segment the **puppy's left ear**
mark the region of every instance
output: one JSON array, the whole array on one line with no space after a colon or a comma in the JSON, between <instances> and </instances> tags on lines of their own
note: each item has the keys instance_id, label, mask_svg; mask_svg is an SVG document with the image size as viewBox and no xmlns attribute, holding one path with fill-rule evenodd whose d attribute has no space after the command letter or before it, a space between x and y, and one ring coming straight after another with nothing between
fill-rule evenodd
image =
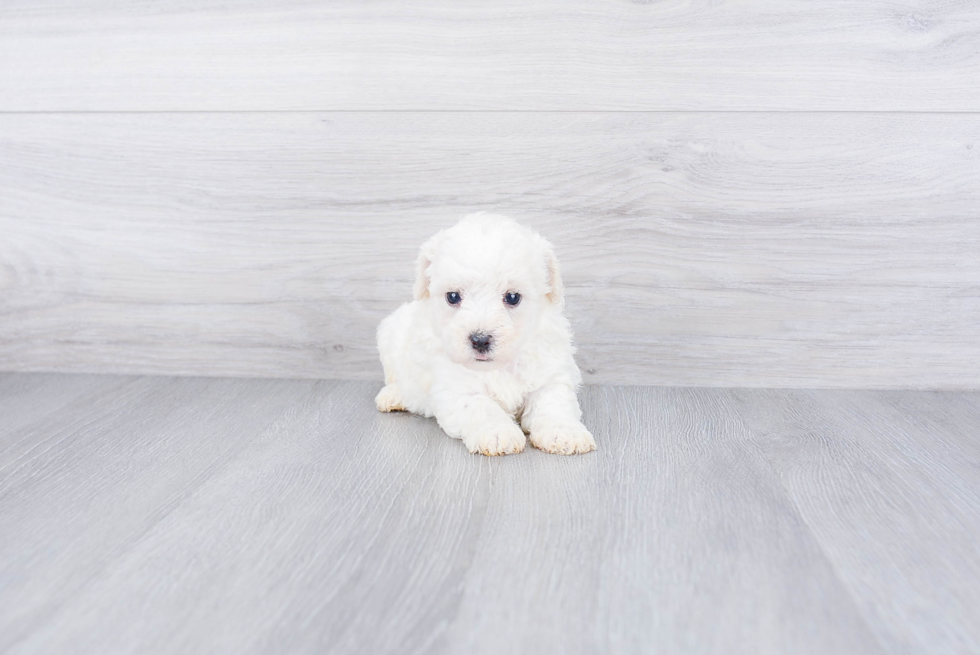
<instances>
[{"instance_id":1,"label":"puppy's left ear","mask_svg":"<svg viewBox=\"0 0 980 655\"><path fill-rule=\"evenodd\" d=\"M548 282L549 290L546 295L551 301L562 309L564 308L564 286L557 257L551 244L546 240L541 238L542 247L544 255L544 259L546 276Z\"/></svg>"}]
</instances>

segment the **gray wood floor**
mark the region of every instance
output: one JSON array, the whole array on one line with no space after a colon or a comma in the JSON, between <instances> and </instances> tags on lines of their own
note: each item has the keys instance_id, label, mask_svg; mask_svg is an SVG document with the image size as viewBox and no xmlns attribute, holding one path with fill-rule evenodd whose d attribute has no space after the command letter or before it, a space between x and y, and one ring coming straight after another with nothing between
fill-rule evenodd
<instances>
[{"instance_id":1,"label":"gray wood floor","mask_svg":"<svg viewBox=\"0 0 980 655\"><path fill-rule=\"evenodd\" d=\"M980 392L793 391L589 386L581 393L587 421L600 443L596 454L566 458L533 451L496 460L470 455L428 419L375 412L370 382L4 374L0 376L0 651L13 653L476 652L968 653L980 648Z\"/></svg>"}]
</instances>

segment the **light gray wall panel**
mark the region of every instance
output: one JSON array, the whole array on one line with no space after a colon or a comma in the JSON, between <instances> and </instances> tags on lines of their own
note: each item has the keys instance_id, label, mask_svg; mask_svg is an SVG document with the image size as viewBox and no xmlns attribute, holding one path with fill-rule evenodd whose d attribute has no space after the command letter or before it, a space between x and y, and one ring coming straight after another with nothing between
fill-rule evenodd
<instances>
[{"instance_id":1,"label":"light gray wall panel","mask_svg":"<svg viewBox=\"0 0 980 655\"><path fill-rule=\"evenodd\" d=\"M980 116L836 113L468 114L390 113L3 115L0 127L0 369L378 379L373 333L378 320L410 296L412 263L420 241L470 209L506 211L543 231L558 247L568 286L568 313L577 333L586 381L649 384L778 386L961 387L980 385Z\"/></svg>"},{"instance_id":2,"label":"light gray wall panel","mask_svg":"<svg viewBox=\"0 0 980 655\"><path fill-rule=\"evenodd\" d=\"M872 1L728 0L723 2L595 0L535 0L518 2L394 1L317 3L304 0L133 3L110 0L53 1L15 0L0 4L0 111L74 110L487 109L614 110L739 109L762 110L980 110L980 15L975 0Z\"/></svg>"}]
</instances>

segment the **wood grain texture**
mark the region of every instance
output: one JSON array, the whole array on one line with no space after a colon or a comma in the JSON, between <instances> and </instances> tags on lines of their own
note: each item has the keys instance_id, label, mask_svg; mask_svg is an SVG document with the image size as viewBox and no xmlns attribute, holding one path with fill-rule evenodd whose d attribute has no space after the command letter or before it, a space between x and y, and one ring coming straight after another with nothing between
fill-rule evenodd
<instances>
[{"instance_id":1,"label":"wood grain texture","mask_svg":"<svg viewBox=\"0 0 980 655\"><path fill-rule=\"evenodd\" d=\"M903 2L824 2L818 6L802 0L729 0L724 2L593 0L538 0L516 3L462 3L450 0L313 3L308 0L229 2L120 3L110 0L72 2L15 0L0 6L0 111L325 110L397 109L646 110L980 110L980 13L972 0L910 0Z\"/></svg>"},{"instance_id":2,"label":"wood grain texture","mask_svg":"<svg viewBox=\"0 0 980 655\"><path fill-rule=\"evenodd\" d=\"M578 336L580 362L588 382L722 386L976 387L980 382L980 221L980 115L683 113L677 114L357 113L0 115L0 369L380 379L373 335L377 321L409 297L415 252L424 239L468 210L491 209L510 213L541 231L557 245L568 289L568 313Z\"/></svg>"},{"instance_id":3,"label":"wood grain texture","mask_svg":"<svg viewBox=\"0 0 980 655\"><path fill-rule=\"evenodd\" d=\"M29 433L50 446L25 458L0 490L0 627L5 653L125 652L470 653L530 652L887 653L973 652L977 646L980 577L975 548L980 533L976 434L980 427L980 393L735 390L589 386L581 394L585 419L601 446L596 453L574 457L550 456L535 450L502 459L473 456L426 418L378 414L373 407L374 382L107 378L96 401L46 410L46 390L88 385L91 377L8 375L0 381L2 395L15 394L38 413Z\"/></svg>"},{"instance_id":4,"label":"wood grain texture","mask_svg":"<svg viewBox=\"0 0 980 655\"><path fill-rule=\"evenodd\" d=\"M49 619L69 600L103 576L105 568L146 537L146 533L271 423L294 396L307 392L314 383L302 381L249 381L149 378L125 379L109 378L93 386L91 378L22 377L21 407L33 409L35 421L14 426L0 419L0 579L1 650L7 652ZM74 389L79 397L69 404L57 403L51 387Z\"/></svg>"},{"instance_id":5,"label":"wood grain texture","mask_svg":"<svg viewBox=\"0 0 980 655\"><path fill-rule=\"evenodd\" d=\"M583 395L584 420L602 444L595 455L556 462L535 450L536 463L498 472L472 567L467 573L464 596L454 617L447 652L745 652L882 652L763 457L746 446L751 437L722 393L699 389L589 387Z\"/></svg>"},{"instance_id":6,"label":"wood grain texture","mask_svg":"<svg viewBox=\"0 0 980 655\"><path fill-rule=\"evenodd\" d=\"M12 435L17 433L30 441L33 431L28 427L43 419L47 412L54 412L78 402L89 403L101 393L110 392L112 387L126 384L127 378L96 375L84 376L0 374L0 424L6 437L0 441L0 469L24 453L25 445Z\"/></svg>"},{"instance_id":7,"label":"wood grain texture","mask_svg":"<svg viewBox=\"0 0 980 655\"><path fill-rule=\"evenodd\" d=\"M803 517L888 652L935 652L966 653L980 651L980 632L973 625L980 610L980 550L977 545L980 534L980 394L893 393L848 391L778 391L741 394L741 412L760 436L762 447Z\"/></svg>"}]
</instances>

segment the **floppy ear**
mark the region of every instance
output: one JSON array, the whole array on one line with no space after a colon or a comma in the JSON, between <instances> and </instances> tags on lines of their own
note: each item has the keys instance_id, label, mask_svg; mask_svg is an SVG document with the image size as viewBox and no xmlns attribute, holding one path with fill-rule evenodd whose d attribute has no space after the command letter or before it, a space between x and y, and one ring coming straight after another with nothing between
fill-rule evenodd
<instances>
[{"instance_id":1,"label":"floppy ear","mask_svg":"<svg viewBox=\"0 0 980 655\"><path fill-rule=\"evenodd\" d=\"M552 246L549 242L542 238L542 242L544 254L546 277L548 282L549 290L547 296L550 300L560 308L564 309L564 286L560 271L560 267Z\"/></svg>"},{"instance_id":2,"label":"floppy ear","mask_svg":"<svg viewBox=\"0 0 980 655\"><path fill-rule=\"evenodd\" d=\"M434 256L435 248L436 235L431 238L422 245L417 259L416 268L416 277L413 289L414 299L419 300L429 297L429 285L431 274L429 270Z\"/></svg>"}]
</instances>

